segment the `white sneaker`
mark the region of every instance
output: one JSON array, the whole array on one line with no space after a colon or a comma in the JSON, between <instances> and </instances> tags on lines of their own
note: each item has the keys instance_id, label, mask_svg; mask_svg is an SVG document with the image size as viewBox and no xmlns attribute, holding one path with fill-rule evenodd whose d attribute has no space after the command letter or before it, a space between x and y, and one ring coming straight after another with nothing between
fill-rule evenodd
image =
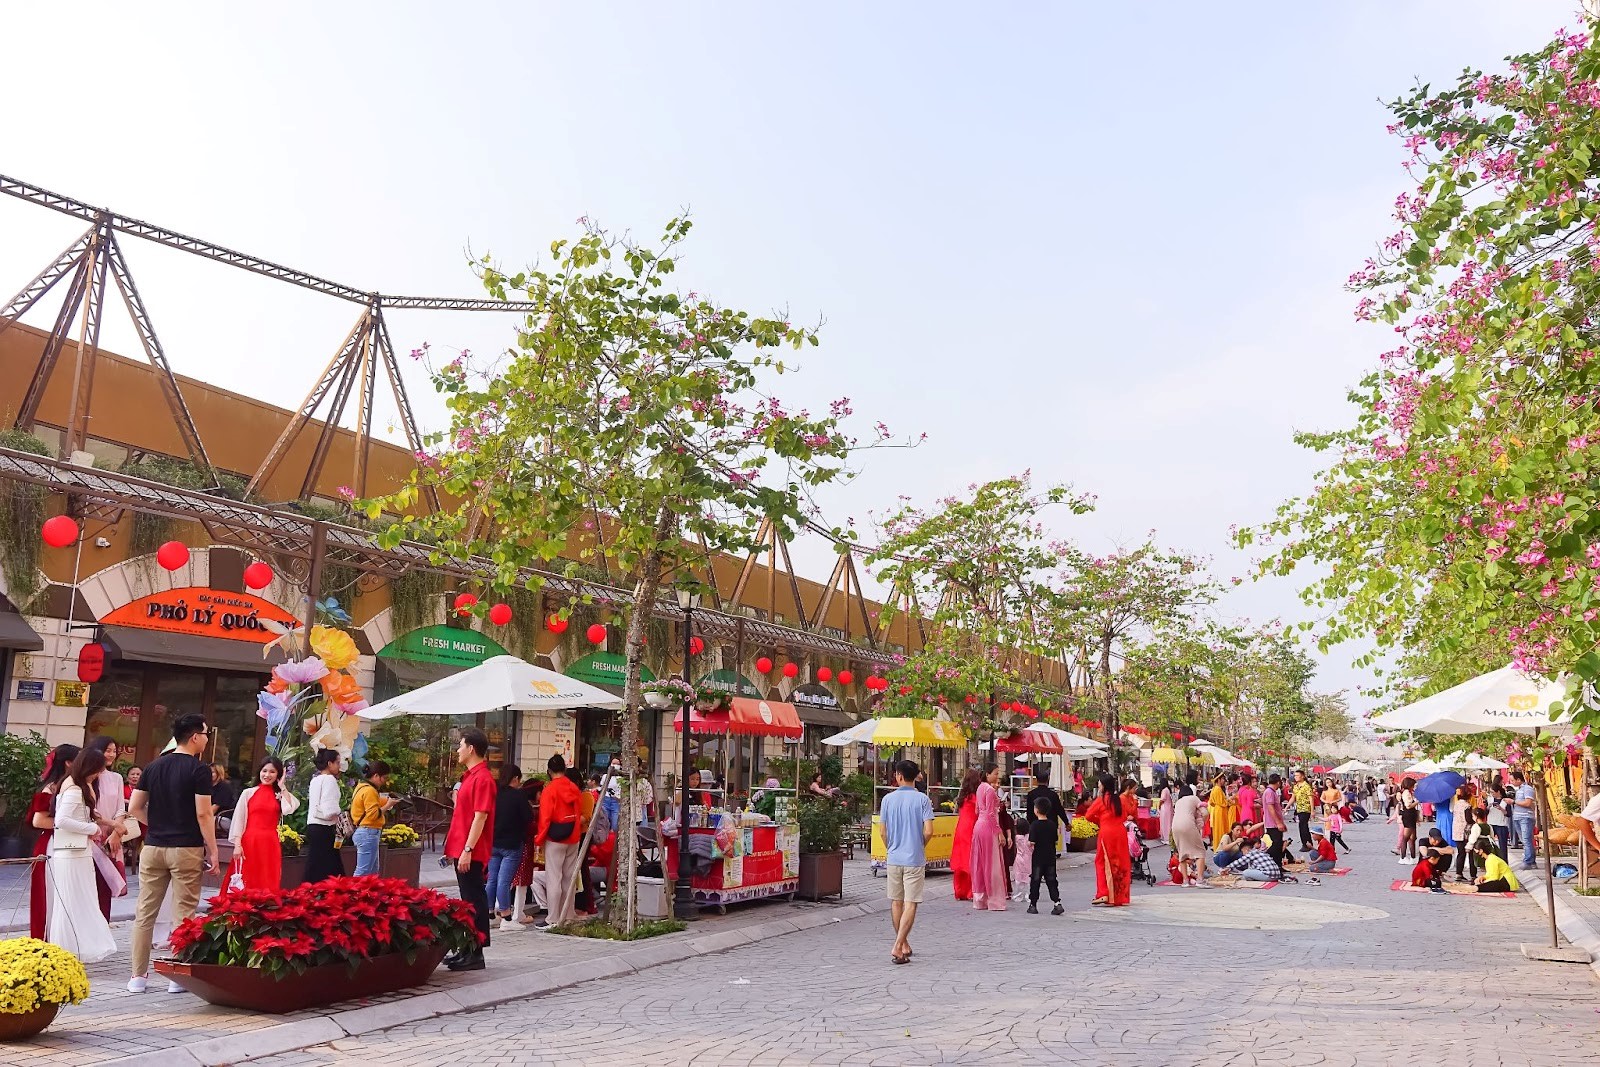
<instances>
[{"instance_id":1,"label":"white sneaker","mask_svg":"<svg viewBox=\"0 0 1600 1067\"><path fill-rule=\"evenodd\" d=\"M127 990L132 993L142 993L146 991L148 981L146 977L142 976L135 976L130 978L127 984Z\"/></svg>"},{"instance_id":2,"label":"white sneaker","mask_svg":"<svg viewBox=\"0 0 1600 1067\"><path fill-rule=\"evenodd\" d=\"M169 981L169 982L166 992L169 994L177 994L187 992L184 988L174 981Z\"/></svg>"},{"instance_id":3,"label":"white sneaker","mask_svg":"<svg viewBox=\"0 0 1600 1067\"><path fill-rule=\"evenodd\" d=\"M1411 859L1406 857L1402 857L1398 860L1398 864L1402 866L1414 866L1416 862Z\"/></svg>"}]
</instances>

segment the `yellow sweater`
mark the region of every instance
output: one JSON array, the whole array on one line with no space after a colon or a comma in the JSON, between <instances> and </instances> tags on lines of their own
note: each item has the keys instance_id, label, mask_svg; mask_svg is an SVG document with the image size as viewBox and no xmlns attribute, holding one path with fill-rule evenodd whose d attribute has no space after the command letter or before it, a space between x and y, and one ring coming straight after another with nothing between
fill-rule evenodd
<instances>
[{"instance_id":1,"label":"yellow sweater","mask_svg":"<svg viewBox=\"0 0 1600 1067\"><path fill-rule=\"evenodd\" d=\"M352 799L351 818L356 828L374 828L381 829L385 826L386 820L381 797L376 788L369 783L364 782L356 788Z\"/></svg>"}]
</instances>

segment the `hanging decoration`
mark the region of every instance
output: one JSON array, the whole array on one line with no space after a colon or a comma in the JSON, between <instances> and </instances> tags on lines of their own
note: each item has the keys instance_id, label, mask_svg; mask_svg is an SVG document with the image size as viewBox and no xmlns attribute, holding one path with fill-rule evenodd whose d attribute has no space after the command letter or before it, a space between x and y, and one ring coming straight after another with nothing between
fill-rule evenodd
<instances>
[{"instance_id":1,"label":"hanging decoration","mask_svg":"<svg viewBox=\"0 0 1600 1067\"><path fill-rule=\"evenodd\" d=\"M77 540L80 528L73 519L65 515L59 515L46 520L41 527L41 537L49 547L60 548L73 544Z\"/></svg>"},{"instance_id":2,"label":"hanging decoration","mask_svg":"<svg viewBox=\"0 0 1600 1067\"><path fill-rule=\"evenodd\" d=\"M91 684L98 682L102 679L107 658L107 648L105 644L91 641L79 650L77 664L77 674L79 681Z\"/></svg>"},{"instance_id":3,"label":"hanging decoration","mask_svg":"<svg viewBox=\"0 0 1600 1067\"><path fill-rule=\"evenodd\" d=\"M852 671L847 669L839 671L838 680L841 685L848 686L854 683L854 676Z\"/></svg>"},{"instance_id":4,"label":"hanging decoration","mask_svg":"<svg viewBox=\"0 0 1600 1067\"><path fill-rule=\"evenodd\" d=\"M248 565L243 572L243 582L248 589L255 590L263 589L270 585L274 579L274 572L272 566L260 561L256 561Z\"/></svg>"},{"instance_id":5,"label":"hanging decoration","mask_svg":"<svg viewBox=\"0 0 1600 1067\"><path fill-rule=\"evenodd\" d=\"M824 666L818 668L816 675L817 681L823 683L831 681L833 677L833 671L828 667Z\"/></svg>"},{"instance_id":6,"label":"hanging decoration","mask_svg":"<svg viewBox=\"0 0 1600 1067\"><path fill-rule=\"evenodd\" d=\"M459 617L466 617L472 614L472 610L479 602L478 597L471 593L461 593L455 597L453 604L455 614Z\"/></svg>"},{"instance_id":7,"label":"hanging decoration","mask_svg":"<svg viewBox=\"0 0 1600 1067\"><path fill-rule=\"evenodd\" d=\"M181 568L187 564L190 556L189 549L182 542L174 540L164 543L157 549L156 558L159 565L170 572Z\"/></svg>"},{"instance_id":8,"label":"hanging decoration","mask_svg":"<svg viewBox=\"0 0 1600 1067\"><path fill-rule=\"evenodd\" d=\"M691 636L689 643L690 656L698 656L702 654L705 648L705 643L703 639L697 636Z\"/></svg>"},{"instance_id":9,"label":"hanging decoration","mask_svg":"<svg viewBox=\"0 0 1600 1067\"><path fill-rule=\"evenodd\" d=\"M559 614L552 614L546 618L545 627L549 632L556 635L560 635L566 632L569 627L569 620L560 616Z\"/></svg>"},{"instance_id":10,"label":"hanging decoration","mask_svg":"<svg viewBox=\"0 0 1600 1067\"><path fill-rule=\"evenodd\" d=\"M493 625L504 626L510 623L513 617L513 611L509 605L502 603L497 603L490 608L488 615L489 620Z\"/></svg>"},{"instance_id":11,"label":"hanging decoration","mask_svg":"<svg viewBox=\"0 0 1600 1067\"><path fill-rule=\"evenodd\" d=\"M782 668L782 673L785 678L793 679L797 677L799 672L799 665L793 662L786 662Z\"/></svg>"},{"instance_id":12,"label":"hanging decoration","mask_svg":"<svg viewBox=\"0 0 1600 1067\"><path fill-rule=\"evenodd\" d=\"M761 656L755 662L755 667L758 673L765 674L769 674L773 668L773 661L769 657Z\"/></svg>"},{"instance_id":13,"label":"hanging decoration","mask_svg":"<svg viewBox=\"0 0 1600 1067\"><path fill-rule=\"evenodd\" d=\"M588 627L587 632L587 637L591 644L599 645L604 643L606 639L606 627L598 622Z\"/></svg>"}]
</instances>

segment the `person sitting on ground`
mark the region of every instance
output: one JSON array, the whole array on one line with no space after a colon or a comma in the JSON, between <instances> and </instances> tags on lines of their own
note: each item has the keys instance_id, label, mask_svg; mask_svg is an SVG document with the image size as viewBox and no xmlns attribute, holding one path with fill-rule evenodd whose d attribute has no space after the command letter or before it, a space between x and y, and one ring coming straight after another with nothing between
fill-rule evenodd
<instances>
[{"instance_id":1,"label":"person sitting on ground","mask_svg":"<svg viewBox=\"0 0 1600 1067\"><path fill-rule=\"evenodd\" d=\"M1247 881L1260 882L1275 882L1283 880L1284 876L1281 868L1272 858L1268 850L1258 845L1224 868L1221 873L1238 875Z\"/></svg>"},{"instance_id":2,"label":"person sitting on ground","mask_svg":"<svg viewBox=\"0 0 1600 1067\"><path fill-rule=\"evenodd\" d=\"M1212 861L1219 869L1227 867L1243 856L1247 847L1245 840L1236 827L1223 835L1212 857Z\"/></svg>"},{"instance_id":3,"label":"person sitting on ground","mask_svg":"<svg viewBox=\"0 0 1600 1067\"><path fill-rule=\"evenodd\" d=\"M1489 841L1480 839L1476 845L1477 862L1482 868L1483 872L1476 880L1477 893L1513 892L1520 889L1520 884L1508 863L1496 854Z\"/></svg>"},{"instance_id":4,"label":"person sitting on ground","mask_svg":"<svg viewBox=\"0 0 1600 1067\"><path fill-rule=\"evenodd\" d=\"M1439 893L1445 892L1441 885L1441 867L1443 860L1436 849L1426 849L1413 868L1411 876L1411 887L1426 888Z\"/></svg>"},{"instance_id":5,"label":"person sitting on ground","mask_svg":"<svg viewBox=\"0 0 1600 1067\"><path fill-rule=\"evenodd\" d=\"M1455 849L1452 844L1446 841L1438 827L1429 829L1428 837L1420 844L1422 849L1431 849L1438 853L1439 859L1445 861L1447 865L1455 857Z\"/></svg>"},{"instance_id":6,"label":"person sitting on ground","mask_svg":"<svg viewBox=\"0 0 1600 1067\"><path fill-rule=\"evenodd\" d=\"M1310 873L1330 873L1336 868L1337 853L1332 842L1326 834L1320 831L1313 831L1313 851L1308 857L1308 869Z\"/></svg>"}]
</instances>

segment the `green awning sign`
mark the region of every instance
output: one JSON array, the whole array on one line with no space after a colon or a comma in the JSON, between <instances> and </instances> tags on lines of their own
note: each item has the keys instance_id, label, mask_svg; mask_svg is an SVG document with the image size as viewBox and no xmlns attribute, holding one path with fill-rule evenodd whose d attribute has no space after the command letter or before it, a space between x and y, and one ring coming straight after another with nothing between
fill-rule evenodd
<instances>
[{"instance_id":1,"label":"green awning sign","mask_svg":"<svg viewBox=\"0 0 1600 1067\"><path fill-rule=\"evenodd\" d=\"M465 668L476 666L489 658L508 654L506 649L491 639L475 631L442 625L418 628L398 637L376 654L381 657L447 665Z\"/></svg>"},{"instance_id":2,"label":"green awning sign","mask_svg":"<svg viewBox=\"0 0 1600 1067\"><path fill-rule=\"evenodd\" d=\"M592 684L611 687L619 693L626 682L626 658L620 654L602 651L597 651L575 661L563 673L568 677ZM648 667L641 664L640 682L654 681L656 677Z\"/></svg>"},{"instance_id":3,"label":"green awning sign","mask_svg":"<svg viewBox=\"0 0 1600 1067\"><path fill-rule=\"evenodd\" d=\"M762 698L766 695L751 680L734 670L721 669L713 671L701 677L696 684L696 689L706 689L715 692L747 697Z\"/></svg>"}]
</instances>

